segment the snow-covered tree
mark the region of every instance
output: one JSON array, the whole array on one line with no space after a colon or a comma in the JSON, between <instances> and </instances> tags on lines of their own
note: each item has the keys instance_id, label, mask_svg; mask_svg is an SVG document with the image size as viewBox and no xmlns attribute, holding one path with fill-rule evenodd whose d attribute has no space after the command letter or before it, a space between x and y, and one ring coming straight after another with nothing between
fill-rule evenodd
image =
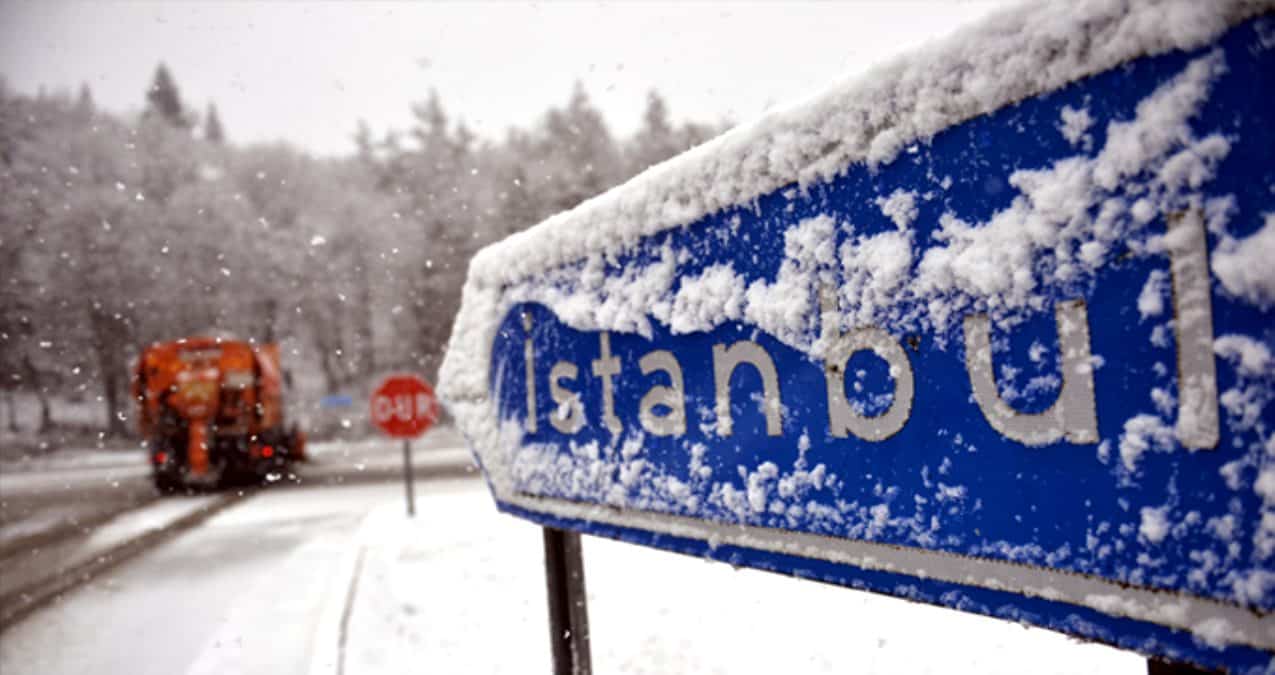
<instances>
[{"instance_id":1,"label":"snow-covered tree","mask_svg":"<svg viewBox=\"0 0 1275 675\"><path fill-rule=\"evenodd\" d=\"M172 74L161 64L140 115L124 116L98 108L88 87L71 93L16 94L0 80L0 250L0 388L12 413L14 396L37 396L43 404L39 420L0 419L28 429L58 425L52 399L69 394L99 399L111 433L125 433L132 409L127 382L142 345L215 330L257 340L286 342L295 371L316 373L314 387L334 392L367 383L382 369L409 368L432 374L447 342L469 259L478 249L601 192L642 167L714 131L712 127L675 126L658 94L651 94L643 128L633 139L616 140L580 84L565 103L498 141L481 141L449 113L437 91L415 106L410 128L376 132L360 123L350 158L317 159L283 144L238 147L226 141L216 108L210 104L197 139Z\"/></svg>"},{"instance_id":2,"label":"snow-covered tree","mask_svg":"<svg viewBox=\"0 0 1275 675\"><path fill-rule=\"evenodd\" d=\"M184 129L189 128L191 122L182 102L179 90L173 77L165 64L160 63L157 68L151 84L146 93L146 115L158 117L174 127Z\"/></svg>"},{"instance_id":3,"label":"snow-covered tree","mask_svg":"<svg viewBox=\"0 0 1275 675\"><path fill-rule=\"evenodd\" d=\"M215 104L209 103L208 110L204 122L204 138L209 142L215 144L221 144L225 142L225 133Z\"/></svg>"}]
</instances>

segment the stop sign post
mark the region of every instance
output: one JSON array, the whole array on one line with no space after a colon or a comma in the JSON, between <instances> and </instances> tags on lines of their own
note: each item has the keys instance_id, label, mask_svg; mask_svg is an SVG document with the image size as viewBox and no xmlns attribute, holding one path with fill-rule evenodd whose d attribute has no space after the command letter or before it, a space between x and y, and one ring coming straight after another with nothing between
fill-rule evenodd
<instances>
[{"instance_id":1,"label":"stop sign post","mask_svg":"<svg viewBox=\"0 0 1275 675\"><path fill-rule=\"evenodd\" d=\"M438 416L438 404L432 388L422 379L412 374L397 374L386 377L373 392L370 401L370 415L373 422L382 432L391 437L403 439L403 453L408 515L414 516L414 490L410 440L419 436L432 427Z\"/></svg>"}]
</instances>

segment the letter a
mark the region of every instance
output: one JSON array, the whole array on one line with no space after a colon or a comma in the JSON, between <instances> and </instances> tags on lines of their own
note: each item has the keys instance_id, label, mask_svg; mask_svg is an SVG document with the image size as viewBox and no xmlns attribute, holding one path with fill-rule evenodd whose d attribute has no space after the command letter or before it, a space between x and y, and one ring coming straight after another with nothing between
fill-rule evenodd
<instances>
[{"instance_id":1,"label":"letter a","mask_svg":"<svg viewBox=\"0 0 1275 675\"><path fill-rule=\"evenodd\" d=\"M643 375L648 375L657 370L662 370L669 374L670 386L652 386L640 401L639 421L645 430L655 436L679 436L685 433L686 425L683 372L677 358L668 350L658 350L647 354L639 360L639 366ZM657 407L666 407L671 411L664 415L659 415L655 413Z\"/></svg>"},{"instance_id":2,"label":"letter a","mask_svg":"<svg viewBox=\"0 0 1275 675\"><path fill-rule=\"evenodd\" d=\"M825 375L829 413L830 432L834 437L843 438L850 433L867 441L881 441L899 432L909 419L914 395L914 377L909 358L898 342L882 329L872 326L861 327L844 336L840 334L839 316L836 303L836 291L824 285L821 289L822 340L827 346L828 351L825 361ZM861 415L848 403L845 394L845 368L851 356L860 350L869 350L888 363L895 387L890 408L880 415L870 417Z\"/></svg>"}]
</instances>

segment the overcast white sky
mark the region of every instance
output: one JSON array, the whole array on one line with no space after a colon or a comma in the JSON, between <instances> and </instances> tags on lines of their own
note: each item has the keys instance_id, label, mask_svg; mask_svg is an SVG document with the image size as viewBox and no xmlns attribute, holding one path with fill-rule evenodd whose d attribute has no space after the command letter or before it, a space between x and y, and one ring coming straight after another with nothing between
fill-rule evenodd
<instances>
[{"instance_id":1,"label":"overcast white sky","mask_svg":"<svg viewBox=\"0 0 1275 675\"><path fill-rule=\"evenodd\" d=\"M167 62L187 103L201 112L215 101L230 139L235 142L285 140L324 154L350 152L357 119L366 119L376 131L407 126L410 104L436 88L448 110L466 120L479 135L498 139L509 126L528 126L548 107L566 102L574 80L579 78L618 134L636 129L648 89L657 88L666 96L674 118L707 121L749 119L772 104L788 101L978 18L1004 1L953 2L667 3L648 2L408 4L280 3L56 3L5 2L0 7L0 72L12 88L33 94L39 87L72 90L87 81L100 105L116 111L139 110L157 62Z\"/></svg>"}]
</instances>

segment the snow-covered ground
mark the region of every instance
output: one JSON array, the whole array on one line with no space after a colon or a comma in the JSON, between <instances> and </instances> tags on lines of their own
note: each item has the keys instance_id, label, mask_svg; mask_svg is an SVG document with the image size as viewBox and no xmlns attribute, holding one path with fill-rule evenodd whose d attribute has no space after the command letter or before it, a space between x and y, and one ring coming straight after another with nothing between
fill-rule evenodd
<instances>
[{"instance_id":1,"label":"snow-covered ground","mask_svg":"<svg viewBox=\"0 0 1275 675\"><path fill-rule=\"evenodd\" d=\"M1103 646L1079 643L1059 634L890 598L702 560L588 536L584 548L594 669L597 673L918 673L941 672L998 673L1145 673L1145 659ZM350 618L345 668L346 673L400 673L408 663L433 672L498 673L550 672L541 535L537 526L495 512L487 492L476 484L431 487L418 520L403 519L398 503L373 509L360 533L366 551ZM310 672L337 672L320 667Z\"/></svg>"},{"instance_id":2,"label":"snow-covered ground","mask_svg":"<svg viewBox=\"0 0 1275 675\"><path fill-rule=\"evenodd\" d=\"M393 484L279 489L260 494L211 518L207 523L83 587L0 636L0 673L337 673L340 658L345 673L445 672L452 673L548 672L550 667L540 531L535 526L497 513L483 484L475 479L419 482L417 519L406 519L400 486ZM1058 634L830 586L728 566L590 537L584 543L595 671L600 673L903 672L1145 672L1145 662L1136 655L1076 642ZM344 623L345 651L339 649Z\"/></svg>"},{"instance_id":3,"label":"snow-covered ground","mask_svg":"<svg viewBox=\"0 0 1275 675\"><path fill-rule=\"evenodd\" d=\"M312 466L303 465L299 467L304 476L307 471L312 474L323 473L318 467L349 467L357 471L365 471L388 468L398 469L402 462L402 441L375 436L355 441L335 441L308 444L308 452L312 461ZM440 426L430 430L421 437L411 442L413 463L427 469L433 465L472 461L472 456L463 438L455 428L450 426Z\"/></svg>"},{"instance_id":4,"label":"snow-covered ground","mask_svg":"<svg viewBox=\"0 0 1275 675\"><path fill-rule=\"evenodd\" d=\"M106 573L9 629L0 638L0 673L115 673L168 675L193 672L275 672L304 672L319 604L346 582L332 580L333 563L341 556L367 507L398 495L392 486L270 490L212 517L200 527Z\"/></svg>"}]
</instances>

